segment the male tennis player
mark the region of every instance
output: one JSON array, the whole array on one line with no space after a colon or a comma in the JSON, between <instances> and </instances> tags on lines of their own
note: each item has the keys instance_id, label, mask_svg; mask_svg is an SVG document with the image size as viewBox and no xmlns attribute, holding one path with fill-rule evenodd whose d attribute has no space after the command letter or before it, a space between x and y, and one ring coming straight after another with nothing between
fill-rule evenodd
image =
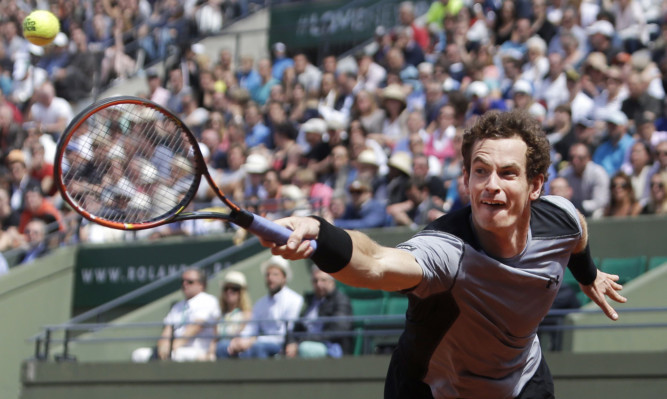
<instances>
[{"instance_id":1,"label":"male tennis player","mask_svg":"<svg viewBox=\"0 0 667 399\"><path fill-rule=\"evenodd\" d=\"M342 230L317 217L282 219L279 223L295 230L284 247L263 241L273 252L289 259L311 257L318 266L345 284L406 293L410 299L405 330L390 363L385 386L385 398L554 398L553 380L542 355L536 332L539 323L547 313L555 297L566 266L570 268L585 293L614 321L619 317L604 296L623 303L627 299L619 294L618 277L597 270L590 255L585 221L570 202L561 197L541 195L549 164L549 145L537 122L525 113L514 111L505 113L494 112L485 114L465 133L463 148L465 186L470 195L471 206L439 218L409 240L393 248L382 247L360 232ZM307 239L317 239L318 246L314 254Z\"/></svg>"}]
</instances>

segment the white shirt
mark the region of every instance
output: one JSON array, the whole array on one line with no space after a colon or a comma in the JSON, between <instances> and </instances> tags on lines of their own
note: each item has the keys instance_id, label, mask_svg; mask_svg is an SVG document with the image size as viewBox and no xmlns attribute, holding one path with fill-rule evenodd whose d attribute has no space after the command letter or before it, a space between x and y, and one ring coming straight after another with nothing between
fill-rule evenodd
<instances>
[{"instance_id":1,"label":"white shirt","mask_svg":"<svg viewBox=\"0 0 667 399\"><path fill-rule=\"evenodd\" d=\"M214 325L217 322L221 315L218 301L216 297L205 292L202 292L188 300L181 300L174 305L163 321L165 324L174 326L174 336L177 338L182 337L189 322L190 323L201 322L210 323L210 326L206 326L198 333L196 338L190 340L186 346L200 349L207 350L215 333Z\"/></svg>"},{"instance_id":2,"label":"white shirt","mask_svg":"<svg viewBox=\"0 0 667 399\"><path fill-rule=\"evenodd\" d=\"M54 97L48 106L44 106L43 104L36 102L31 106L31 113L32 117L36 122L40 122L42 124L51 124L56 123L63 119L68 123L73 119L74 115L72 107L67 100L59 97ZM56 133L62 133L61 131Z\"/></svg>"},{"instance_id":3,"label":"white shirt","mask_svg":"<svg viewBox=\"0 0 667 399\"><path fill-rule=\"evenodd\" d=\"M294 320L298 318L303 304L303 297L288 287L284 286L279 292L272 296L267 295L259 299L253 307L252 318L245 327L241 335L247 337L258 336L258 342L272 342L282 346L286 334L293 329L293 323L287 323L286 320Z\"/></svg>"}]
</instances>

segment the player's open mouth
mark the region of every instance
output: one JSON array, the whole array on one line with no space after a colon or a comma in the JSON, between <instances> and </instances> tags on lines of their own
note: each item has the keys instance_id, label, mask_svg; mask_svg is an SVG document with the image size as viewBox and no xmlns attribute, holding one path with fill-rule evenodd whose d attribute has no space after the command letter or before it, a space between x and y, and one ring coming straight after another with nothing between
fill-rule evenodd
<instances>
[{"instance_id":1,"label":"player's open mouth","mask_svg":"<svg viewBox=\"0 0 667 399\"><path fill-rule=\"evenodd\" d=\"M485 200L481 201L482 204L491 206L496 207L501 207L505 206L505 203L501 201Z\"/></svg>"}]
</instances>

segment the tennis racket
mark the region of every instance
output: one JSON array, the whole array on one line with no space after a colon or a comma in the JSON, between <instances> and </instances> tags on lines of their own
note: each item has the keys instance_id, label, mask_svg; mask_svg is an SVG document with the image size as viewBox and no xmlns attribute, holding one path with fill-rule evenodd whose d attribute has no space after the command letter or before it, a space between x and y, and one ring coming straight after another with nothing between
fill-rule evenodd
<instances>
[{"instance_id":1,"label":"tennis racket","mask_svg":"<svg viewBox=\"0 0 667 399\"><path fill-rule=\"evenodd\" d=\"M233 223L266 240L282 245L286 243L291 230L241 208L226 197L211 177L195 136L177 116L153 102L138 97L120 96L105 99L88 106L71 121L58 142L54 166L56 183L65 201L77 212L90 221L111 228L123 230L140 230L189 219L221 219ZM228 209L228 213L207 211L184 211L197 194L202 175ZM311 246L315 247L315 241L311 241Z\"/></svg>"}]
</instances>

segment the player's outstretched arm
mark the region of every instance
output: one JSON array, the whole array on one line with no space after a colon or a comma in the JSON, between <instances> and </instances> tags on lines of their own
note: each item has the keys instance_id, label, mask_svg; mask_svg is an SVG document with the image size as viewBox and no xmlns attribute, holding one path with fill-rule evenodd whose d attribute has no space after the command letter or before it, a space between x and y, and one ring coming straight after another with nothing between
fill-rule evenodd
<instances>
[{"instance_id":1,"label":"player's outstretched arm","mask_svg":"<svg viewBox=\"0 0 667 399\"><path fill-rule=\"evenodd\" d=\"M323 220L310 217L289 217L275 222L294 231L285 245L279 246L274 243L262 240L262 245L272 249L272 253L293 260L311 257L318 266L338 280L349 285L391 291L404 290L415 286L422 280L422 271L413 255L406 251L379 245L363 233L356 231L346 231L333 226ZM313 239L317 240L317 252L311 248L309 241Z\"/></svg>"}]
</instances>

